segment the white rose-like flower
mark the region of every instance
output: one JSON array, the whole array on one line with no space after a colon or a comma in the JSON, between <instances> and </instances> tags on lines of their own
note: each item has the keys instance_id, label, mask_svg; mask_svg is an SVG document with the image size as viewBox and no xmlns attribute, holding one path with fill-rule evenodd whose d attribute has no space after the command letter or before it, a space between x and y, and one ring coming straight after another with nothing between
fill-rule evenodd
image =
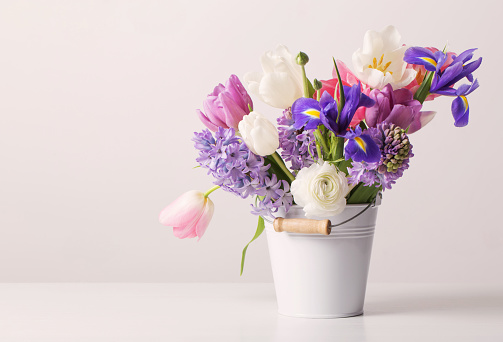
<instances>
[{"instance_id":1,"label":"white rose-like flower","mask_svg":"<svg viewBox=\"0 0 503 342\"><path fill-rule=\"evenodd\" d=\"M266 52L261 58L261 63L263 72L250 72L244 75L244 80L247 85L250 92L258 97L264 102L269 105L276 108L285 109L291 106L295 100L303 96L303 85L302 70L301 66L296 63L296 57L291 54L286 46L280 45L275 50Z\"/></svg>"},{"instance_id":2,"label":"white rose-like flower","mask_svg":"<svg viewBox=\"0 0 503 342\"><path fill-rule=\"evenodd\" d=\"M346 196L350 190L348 184L346 176L343 172L337 170L335 166L326 161L322 164L315 163L308 168L301 169L294 180L291 185L291 191L297 204L303 207L306 217L328 217L336 215L342 212L346 206Z\"/></svg>"},{"instance_id":3,"label":"white rose-like flower","mask_svg":"<svg viewBox=\"0 0 503 342\"><path fill-rule=\"evenodd\" d=\"M388 26L380 32L370 30L364 35L363 49L358 49L353 55L353 66L357 77L364 83L368 85L372 88L382 89L389 83L395 89L406 86L412 82L416 76L417 72L412 69L407 69L407 64L403 59L407 47L400 44L401 35L394 26Z\"/></svg>"},{"instance_id":4,"label":"white rose-like flower","mask_svg":"<svg viewBox=\"0 0 503 342\"><path fill-rule=\"evenodd\" d=\"M246 145L253 153L262 156L272 155L279 147L279 135L277 130L273 123L266 118L261 114L255 111L251 111L248 115L245 115L238 125L239 131Z\"/></svg>"}]
</instances>

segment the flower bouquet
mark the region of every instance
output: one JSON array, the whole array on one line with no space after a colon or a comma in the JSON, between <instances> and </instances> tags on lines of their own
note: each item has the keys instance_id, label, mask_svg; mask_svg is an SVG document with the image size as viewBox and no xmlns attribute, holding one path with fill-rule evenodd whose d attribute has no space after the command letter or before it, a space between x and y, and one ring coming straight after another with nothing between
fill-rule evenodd
<instances>
[{"instance_id":1,"label":"flower bouquet","mask_svg":"<svg viewBox=\"0 0 503 342\"><path fill-rule=\"evenodd\" d=\"M231 75L225 85L218 84L203 103L203 109L196 112L207 129L195 133L193 140L199 154L196 160L214 179L214 186L204 193L193 190L182 195L160 213L160 221L163 225L172 226L174 235L180 238L202 237L213 215L214 205L208 196L217 189L222 189L243 198L254 197L251 213L258 216L258 225L253 241L264 231L264 220L271 221L286 214L296 204L306 218L333 218L341 215L350 204L366 208L375 201L380 192L389 190L404 173L413 155L413 148L409 136L418 131L434 118L435 112L423 110L423 104L440 96L449 96L453 98L451 109L455 127L467 126L469 119L469 108L467 98L479 85L472 73L480 66L482 59L472 60L475 49L470 49L458 54L429 47L408 47L400 42L400 34L392 25L379 32L369 30L365 35L362 47L352 55L352 71L341 61L333 59L333 78L328 80L308 79L306 69L309 59L304 52L293 56L285 46L279 46L273 51L266 52L261 59L263 72L250 72L243 77L248 91L266 104L278 109L277 127L259 112L255 111L251 97L237 76ZM241 274L247 248L247 244L242 253Z\"/></svg>"}]
</instances>

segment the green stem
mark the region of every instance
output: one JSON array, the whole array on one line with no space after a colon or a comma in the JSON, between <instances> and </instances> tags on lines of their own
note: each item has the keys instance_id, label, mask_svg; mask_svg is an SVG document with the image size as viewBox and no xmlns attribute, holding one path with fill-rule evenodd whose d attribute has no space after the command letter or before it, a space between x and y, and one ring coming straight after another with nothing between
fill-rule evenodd
<instances>
[{"instance_id":1,"label":"green stem","mask_svg":"<svg viewBox=\"0 0 503 342\"><path fill-rule=\"evenodd\" d=\"M283 171L290 180L290 182L292 182L296 179L295 178L291 172L288 169L282 159L279 155L278 152L276 152L271 155L271 156L277 164Z\"/></svg>"},{"instance_id":2,"label":"green stem","mask_svg":"<svg viewBox=\"0 0 503 342\"><path fill-rule=\"evenodd\" d=\"M327 154L329 151L328 146L323 136L323 132L321 130L321 126L320 128L315 130L314 133L315 137L317 142L319 142L317 145L317 150L319 158L322 158L322 160L325 160L324 155L320 154L323 152L323 153ZM320 151L319 150L320 148L319 143L321 143L322 152Z\"/></svg>"},{"instance_id":3,"label":"green stem","mask_svg":"<svg viewBox=\"0 0 503 342\"><path fill-rule=\"evenodd\" d=\"M204 193L204 197L207 198L209 195L210 194L214 191L220 188L220 186L216 185L215 185Z\"/></svg>"},{"instance_id":4,"label":"green stem","mask_svg":"<svg viewBox=\"0 0 503 342\"><path fill-rule=\"evenodd\" d=\"M309 98L309 81L308 81L304 65L301 65L302 70L303 84L304 97L307 98Z\"/></svg>"},{"instance_id":5,"label":"green stem","mask_svg":"<svg viewBox=\"0 0 503 342\"><path fill-rule=\"evenodd\" d=\"M344 138L340 137L336 137L336 147L335 154L334 158L337 159L335 160L343 158L344 144Z\"/></svg>"}]
</instances>

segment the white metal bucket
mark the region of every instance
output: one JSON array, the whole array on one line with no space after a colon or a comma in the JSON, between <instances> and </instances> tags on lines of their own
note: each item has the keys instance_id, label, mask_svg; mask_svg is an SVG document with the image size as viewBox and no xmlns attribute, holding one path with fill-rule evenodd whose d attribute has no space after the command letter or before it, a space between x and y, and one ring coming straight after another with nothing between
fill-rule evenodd
<instances>
[{"instance_id":1,"label":"white metal bucket","mask_svg":"<svg viewBox=\"0 0 503 342\"><path fill-rule=\"evenodd\" d=\"M266 231L276 292L279 313L288 316L311 318L332 318L356 316L363 313L363 308L375 226L378 210L377 206L370 206L367 210L352 220L338 227L334 227L329 235L291 233L287 232L276 232L271 224L266 222ZM333 225L347 220L356 215L366 208L368 204L348 205L342 214L328 218ZM305 218L302 207L294 206L285 214L280 212L278 216L286 218Z\"/></svg>"}]
</instances>

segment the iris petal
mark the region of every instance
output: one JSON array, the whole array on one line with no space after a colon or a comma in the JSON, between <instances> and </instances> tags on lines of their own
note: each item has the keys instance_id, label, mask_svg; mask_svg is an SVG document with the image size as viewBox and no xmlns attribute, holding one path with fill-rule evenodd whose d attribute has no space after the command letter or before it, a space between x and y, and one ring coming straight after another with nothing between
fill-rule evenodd
<instances>
[{"instance_id":1,"label":"iris petal","mask_svg":"<svg viewBox=\"0 0 503 342\"><path fill-rule=\"evenodd\" d=\"M454 123L456 127L463 127L467 125L469 120L469 107L468 102L465 96L458 96L453 100L451 108L455 123Z\"/></svg>"},{"instance_id":2,"label":"iris petal","mask_svg":"<svg viewBox=\"0 0 503 342\"><path fill-rule=\"evenodd\" d=\"M320 116L320 112L321 110L319 102L314 99L310 98L299 98L293 103L292 108L292 115L295 122L293 126L296 129L300 129L305 126L305 129L312 129L317 127L321 123Z\"/></svg>"},{"instance_id":3,"label":"iris petal","mask_svg":"<svg viewBox=\"0 0 503 342\"><path fill-rule=\"evenodd\" d=\"M436 56L433 52L425 48L421 47L412 47L407 49L404 55L404 61L410 64L423 65L427 71L437 71L438 59L439 55Z\"/></svg>"},{"instance_id":4,"label":"iris petal","mask_svg":"<svg viewBox=\"0 0 503 342\"><path fill-rule=\"evenodd\" d=\"M370 163L374 163L379 161L381 157L381 152L378 146L371 137L365 134L362 134L349 139L345 149L347 159L350 158L354 161L359 162L364 161Z\"/></svg>"}]
</instances>

